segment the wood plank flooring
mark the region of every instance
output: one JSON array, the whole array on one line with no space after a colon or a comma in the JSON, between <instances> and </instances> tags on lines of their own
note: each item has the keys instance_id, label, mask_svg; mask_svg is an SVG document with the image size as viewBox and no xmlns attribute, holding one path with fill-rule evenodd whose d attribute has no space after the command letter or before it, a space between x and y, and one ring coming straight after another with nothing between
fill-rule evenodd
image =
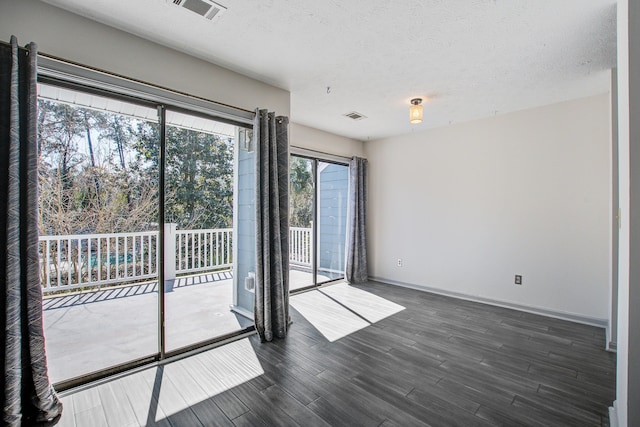
<instances>
[{"instance_id":1,"label":"wood plank flooring","mask_svg":"<svg viewBox=\"0 0 640 427\"><path fill-rule=\"evenodd\" d=\"M615 396L615 355L604 350L605 338L603 329L373 282L350 288L343 284L304 295L298 302L306 317L292 307L293 322L288 338L263 345L255 335L187 358L64 395L65 410L59 426L306 426L608 426L608 409ZM327 304L338 304L341 335L327 333L327 321L321 326L330 340L306 318L318 319L308 313L310 297L317 298L317 311ZM343 328L352 314L356 328ZM291 306L298 304L294 295Z\"/></svg>"}]
</instances>

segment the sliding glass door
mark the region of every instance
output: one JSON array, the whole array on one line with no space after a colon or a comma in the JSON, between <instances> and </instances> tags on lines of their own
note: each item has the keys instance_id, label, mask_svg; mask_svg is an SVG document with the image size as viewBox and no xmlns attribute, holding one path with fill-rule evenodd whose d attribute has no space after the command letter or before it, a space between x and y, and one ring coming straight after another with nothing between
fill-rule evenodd
<instances>
[{"instance_id":1,"label":"sliding glass door","mask_svg":"<svg viewBox=\"0 0 640 427\"><path fill-rule=\"evenodd\" d=\"M296 290L315 286L333 280L344 278L347 203L348 197L348 165L299 156L292 155L290 161L290 290Z\"/></svg>"},{"instance_id":2,"label":"sliding glass door","mask_svg":"<svg viewBox=\"0 0 640 427\"><path fill-rule=\"evenodd\" d=\"M245 285L255 270L254 172L255 168L251 129L233 122L216 120L213 116L66 84L39 84L39 124L40 260L45 334L51 381L61 389L233 335L254 326L247 314L253 311L251 288Z\"/></svg>"}]
</instances>

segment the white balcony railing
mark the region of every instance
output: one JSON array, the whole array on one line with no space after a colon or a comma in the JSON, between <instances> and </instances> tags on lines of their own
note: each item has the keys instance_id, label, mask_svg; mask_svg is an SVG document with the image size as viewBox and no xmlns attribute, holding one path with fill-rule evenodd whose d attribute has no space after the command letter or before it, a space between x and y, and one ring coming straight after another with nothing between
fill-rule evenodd
<instances>
[{"instance_id":1,"label":"white balcony railing","mask_svg":"<svg viewBox=\"0 0 640 427\"><path fill-rule=\"evenodd\" d=\"M312 256L311 258L313 244L312 237L312 229L308 228L290 227L289 238L289 256L290 264L308 267L312 265Z\"/></svg>"},{"instance_id":2,"label":"white balcony railing","mask_svg":"<svg viewBox=\"0 0 640 427\"><path fill-rule=\"evenodd\" d=\"M45 293L61 289L70 289L89 286L128 282L157 277L158 255L158 233L154 231L149 232L47 236L40 236L40 265L42 286Z\"/></svg>"},{"instance_id":3,"label":"white balcony railing","mask_svg":"<svg viewBox=\"0 0 640 427\"><path fill-rule=\"evenodd\" d=\"M184 230L177 230L175 235L176 247L176 274L198 272L222 268L230 268L232 265L232 249L231 244L232 232L232 228L222 229Z\"/></svg>"},{"instance_id":4,"label":"white balcony railing","mask_svg":"<svg viewBox=\"0 0 640 427\"><path fill-rule=\"evenodd\" d=\"M60 290L129 283L158 278L159 258L158 231L128 233L40 236L40 263L41 281L44 294ZM165 227L165 241L168 246L175 241L174 250L165 250L165 255L174 258L175 268L170 275L210 271L232 267L232 229L177 230L173 227ZM290 262L294 265L311 266L311 229L290 228ZM165 264L165 276L167 273L166 265L170 265L171 259L166 259Z\"/></svg>"}]
</instances>

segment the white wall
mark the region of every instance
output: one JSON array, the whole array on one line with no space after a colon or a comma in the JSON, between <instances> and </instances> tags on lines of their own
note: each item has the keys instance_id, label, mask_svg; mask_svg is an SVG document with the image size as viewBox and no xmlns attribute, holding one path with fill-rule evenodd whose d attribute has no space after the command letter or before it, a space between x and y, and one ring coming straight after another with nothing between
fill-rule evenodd
<instances>
[{"instance_id":1,"label":"white wall","mask_svg":"<svg viewBox=\"0 0 640 427\"><path fill-rule=\"evenodd\" d=\"M289 135L290 145L297 147L345 157L364 156L364 151L363 142L345 137L340 136L320 130L295 123L290 123L289 130Z\"/></svg>"},{"instance_id":2,"label":"white wall","mask_svg":"<svg viewBox=\"0 0 640 427\"><path fill-rule=\"evenodd\" d=\"M637 1L621 0L617 4L618 52L618 125L619 149L619 199L621 214L621 225L619 238L618 303L617 390L612 422L612 426L616 425L622 427L640 425L640 327L640 240L640 155L640 124L638 120L640 113L640 28L636 25L640 17L640 5Z\"/></svg>"},{"instance_id":3,"label":"white wall","mask_svg":"<svg viewBox=\"0 0 640 427\"><path fill-rule=\"evenodd\" d=\"M629 249L630 226L629 203L630 192L629 181L629 64L628 52L629 46L628 29L628 5L626 0L618 2L617 11L618 15L617 23L618 37L617 41L618 53L617 75L618 93L618 111L619 195L619 205L621 216L619 237L618 284L618 321L616 398L614 415L618 420L612 422L612 426L627 426L628 352L629 312Z\"/></svg>"},{"instance_id":4,"label":"white wall","mask_svg":"<svg viewBox=\"0 0 640 427\"><path fill-rule=\"evenodd\" d=\"M398 137L364 143L370 165L368 219L370 275L375 278L441 290L585 317L606 323L610 288L610 156L609 95L597 96ZM514 285L515 274L523 275L523 286ZM396 266L398 257L403 259L403 267Z\"/></svg>"},{"instance_id":5,"label":"white wall","mask_svg":"<svg viewBox=\"0 0 640 427\"><path fill-rule=\"evenodd\" d=\"M618 129L618 101L617 68L611 69L611 88L610 92L611 100L610 108L611 112L611 166L612 170L611 183L612 196L611 205L612 210L611 223L611 268L612 278L611 283L612 287L611 291L610 304L609 324L607 340L607 349L612 350L616 348L617 344L618 293L619 241L619 223L618 219L619 197L619 185L618 178L619 174Z\"/></svg>"},{"instance_id":6,"label":"white wall","mask_svg":"<svg viewBox=\"0 0 640 427\"><path fill-rule=\"evenodd\" d=\"M41 52L107 71L236 107L253 110L257 107L267 108L281 115L290 115L290 96L288 91L276 88L209 63L71 13L36 0L0 0L0 40L8 42L12 34L17 36L19 44L24 45L32 41L37 43Z\"/></svg>"}]
</instances>

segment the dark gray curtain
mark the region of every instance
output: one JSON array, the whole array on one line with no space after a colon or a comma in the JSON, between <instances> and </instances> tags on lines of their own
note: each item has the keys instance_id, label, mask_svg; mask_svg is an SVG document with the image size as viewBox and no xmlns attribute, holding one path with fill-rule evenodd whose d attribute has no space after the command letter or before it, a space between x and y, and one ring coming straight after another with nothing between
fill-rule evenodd
<instances>
[{"instance_id":1,"label":"dark gray curtain","mask_svg":"<svg viewBox=\"0 0 640 427\"><path fill-rule=\"evenodd\" d=\"M5 369L1 380L3 423L10 426L35 425L53 420L61 414L62 405L49 382L44 341L42 311L42 297L39 273L38 236L37 109L36 84L36 66L37 48L32 42L27 49L18 48L16 37L12 37L10 45L0 44L0 207L0 293L0 337L4 344L0 357L0 363Z\"/></svg>"},{"instance_id":2,"label":"dark gray curtain","mask_svg":"<svg viewBox=\"0 0 640 427\"><path fill-rule=\"evenodd\" d=\"M272 341L274 337L285 338L290 321L289 314L289 224L288 216L289 202L288 194L289 171L288 118L270 113L266 110L259 110L258 117L256 193L256 245L257 249L256 264L256 280L254 314L255 325L262 341Z\"/></svg>"},{"instance_id":3,"label":"dark gray curtain","mask_svg":"<svg viewBox=\"0 0 640 427\"><path fill-rule=\"evenodd\" d=\"M347 256L345 274L346 278L349 283L362 283L368 281L366 233L367 169L368 163L366 159L357 157L353 157L350 163L349 198L348 211L348 217L346 250Z\"/></svg>"}]
</instances>

